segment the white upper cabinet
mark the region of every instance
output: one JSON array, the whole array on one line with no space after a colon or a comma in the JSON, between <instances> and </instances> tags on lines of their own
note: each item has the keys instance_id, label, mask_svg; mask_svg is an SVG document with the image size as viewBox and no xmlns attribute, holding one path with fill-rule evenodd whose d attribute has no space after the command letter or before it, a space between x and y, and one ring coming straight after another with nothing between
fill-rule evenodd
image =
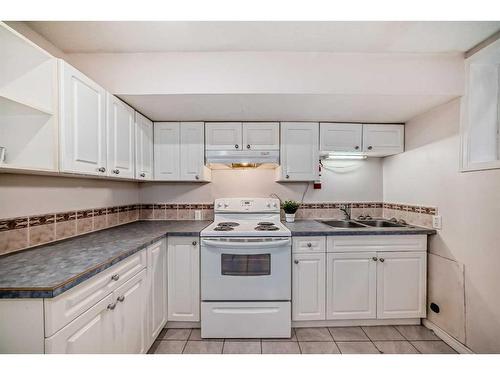
<instances>
[{"instance_id":1,"label":"white upper cabinet","mask_svg":"<svg viewBox=\"0 0 500 375\"><path fill-rule=\"evenodd\" d=\"M155 166L154 170L155 180L182 181L210 181L210 170L204 166L204 122L162 122L154 124L154 162Z\"/></svg>"},{"instance_id":2,"label":"white upper cabinet","mask_svg":"<svg viewBox=\"0 0 500 375\"><path fill-rule=\"evenodd\" d=\"M206 180L206 168L204 164L204 122L184 122L180 124L180 174L179 179L185 181L193 181Z\"/></svg>"},{"instance_id":3,"label":"white upper cabinet","mask_svg":"<svg viewBox=\"0 0 500 375\"><path fill-rule=\"evenodd\" d=\"M377 317L380 319L426 317L426 266L427 252L379 252L377 255L379 260L377 274Z\"/></svg>"},{"instance_id":4,"label":"white upper cabinet","mask_svg":"<svg viewBox=\"0 0 500 375\"><path fill-rule=\"evenodd\" d=\"M155 180L178 180L179 176L180 164L179 160L180 154L180 127L178 122L159 122L154 124L154 172Z\"/></svg>"},{"instance_id":5,"label":"white upper cabinet","mask_svg":"<svg viewBox=\"0 0 500 375\"><path fill-rule=\"evenodd\" d=\"M281 161L281 166L278 170L278 180L283 181L315 181L318 177L319 151L319 124L306 122L283 122L281 125L281 147L280 151Z\"/></svg>"},{"instance_id":6,"label":"white upper cabinet","mask_svg":"<svg viewBox=\"0 0 500 375\"><path fill-rule=\"evenodd\" d=\"M153 122L141 114L136 111L135 116L136 127L135 130L135 140L136 144L135 149L135 166L136 178L140 180L149 180L153 179Z\"/></svg>"},{"instance_id":7,"label":"white upper cabinet","mask_svg":"<svg viewBox=\"0 0 500 375\"><path fill-rule=\"evenodd\" d=\"M386 156L404 152L404 125L390 124L363 124L363 151L369 156Z\"/></svg>"},{"instance_id":8,"label":"white upper cabinet","mask_svg":"<svg viewBox=\"0 0 500 375\"><path fill-rule=\"evenodd\" d=\"M242 122L212 122L205 124L206 140L206 150L242 150Z\"/></svg>"},{"instance_id":9,"label":"white upper cabinet","mask_svg":"<svg viewBox=\"0 0 500 375\"><path fill-rule=\"evenodd\" d=\"M123 178L135 178L135 113L134 109L130 107L116 97L108 93L107 96L107 154L108 176Z\"/></svg>"},{"instance_id":10,"label":"white upper cabinet","mask_svg":"<svg viewBox=\"0 0 500 375\"><path fill-rule=\"evenodd\" d=\"M275 122L249 122L247 123L243 123L243 149L248 150L279 150L279 123Z\"/></svg>"},{"instance_id":11,"label":"white upper cabinet","mask_svg":"<svg viewBox=\"0 0 500 375\"><path fill-rule=\"evenodd\" d=\"M362 148L362 131L363 127L362 124L338 123L320 123L320 150L327 152L361 152Z\"/></svg>"},{"instance_id":12,"label":"white upper cabinet","mask_svg":"<svg viewBox=\"0 0 500 375\"><path fill-rule=\"evenodd\" d=\"M93 175L106 175L106 93L104 89L67 63L60 60L60 166L61 172L79 173Z\"/></svg>"},{"instance_id":13,"label":"white upper cabinet","mask_svg":"<svg viewBox=\"0 0 500 375\"><path fill-rule=\"evenodd\" d=\"M375 252L363 252L359 253L327 253L327 306L326 319L369 319L376 318L377 312L376 308L377 304L377 258Z\"/></svg>"}]
</instances>

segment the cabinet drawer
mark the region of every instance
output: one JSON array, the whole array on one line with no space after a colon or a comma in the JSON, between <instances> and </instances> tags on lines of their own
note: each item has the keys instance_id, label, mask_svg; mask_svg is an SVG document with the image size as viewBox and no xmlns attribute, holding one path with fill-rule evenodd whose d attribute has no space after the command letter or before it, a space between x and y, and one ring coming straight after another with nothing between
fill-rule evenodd
<instances>
[{"instance_id":1,"label":"cabinet drawer","mask_svg":"<svg viewBox=\"0 0 500 375\"><path fill-rule=\"evenodd\" d=\"M427 251L427 235L377 235L375 236L334 236L328 237L328 252L355 252L359 251L363 252L372 251Z\"/></svg>"},{"instance_id":2,"label":"cabinet drawer","mask_svg":"<svg viewBox=\"0 0 500 375\"><path fill-rule=\"evenodd\" d=\"M45 313L45 337L50 336L73 320L110 293L123 284L133 276L146 267L147 261L146 250L142 250L100 273L79 285L56 297L51 299L44 299Z\"/></svg>"},{"instance_id":3,"label":"cabinet drawer","mask_svg":"<svg viewBox=\"0 0 500 375\"><path fill-rule=\"evenodd\" d=\"M327 251L326 250L326 237L322 236L314 237L315 236L307 237L293 237L292 252L295 253L323 252Z\"/></svg>"}]
</instances>

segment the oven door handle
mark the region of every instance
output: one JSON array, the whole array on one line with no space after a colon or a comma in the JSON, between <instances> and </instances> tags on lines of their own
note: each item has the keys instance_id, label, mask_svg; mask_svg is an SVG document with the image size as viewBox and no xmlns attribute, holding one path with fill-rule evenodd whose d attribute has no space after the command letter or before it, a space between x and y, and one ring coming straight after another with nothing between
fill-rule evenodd
<instances>
[{"instance_id":1,"label":"oven door handle","mask_svg":"<svg viewBox=\"0 0 500 375\"><path fill-rule=\"evenodd\" d=\"M286 245L290 245L291 243L290 239L279 240L256 242L252 242L230 241L224 241L214 240L202 239L202 246L216 247L221 248L236 248L234 247L243 248L257 248L261 249L278 247Z\"/></svg>"}]
</instances>

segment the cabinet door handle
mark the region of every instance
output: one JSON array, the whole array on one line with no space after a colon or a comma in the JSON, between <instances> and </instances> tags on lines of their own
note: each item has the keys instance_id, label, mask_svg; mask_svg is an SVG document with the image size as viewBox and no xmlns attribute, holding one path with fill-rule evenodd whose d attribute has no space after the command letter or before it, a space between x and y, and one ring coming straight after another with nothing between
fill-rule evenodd
<instances>
[{"instance_id":1,"label":"cabinet door handle","mask_svg":"<svg viewBox=\"0 0 500 375\"><path fill-rule=\"evenodd\" d=\"M249 149L251 148L250 144L247 144L246 148L247 146L247 149Z\"/></svg>"},{"instance_id":2,"label":"cabinet door handle","mask_svg":"<svg viewBox=\"0 0 500 375\"><path fill-rule=\"evenodd\" d=\"M307 243L307 247L311 248L312 247L312 243L308 242L310 243Z\"/></svg>"},{"instance_id":3,"label":"cabinet door handle","mask_svg":"<svg viewBox=\"0 0 500 375\"><path fill-rule=\"evenodd\" d=\"M378 259L381 261L379 262L383 262L382 263L386 260L383 258Z\"/></svg>"},{"instance_id":4,"label":"cabinet door handle","mask_svg":"<svg viewBox=\"0 0 500 375\"><path fill-rule=\"evenodd\" d=\"M146 175L144 172L140 174L140 177L145 177Z\"/></svg>"},{"instance_id":5,"label":"cabinet door handle","mask_svg":"<svg viewBox=\"0 0 500 375\"><path fill-rule=\"evenodd\" d=\"M354 149L357 150L361 147L358 146L355 146Z\"/></svg>"},{"instance_id":6,"label":"cabinet door handle","mask_svg":"<svg viewBox=\"0 0 500 375\"><path fill-rule=\"evenodd\" d=\"M107 168L102 167L98 168L98 171L102 173L103 173L107 170L105 169Z\"/></svg>"},{"instance_id":7,"label":"cabinet door handle","mask_svg":"<svg viewBox=\"0 0 500 375\"><path fill-rule=\"evenodd\" d=\"M377 261L378 259L378 258L374 256L372 259L373 261Z\"/></svg>"},{"instance_id":8,"label":"cabinet door handle","mask_svg":"<svg viewBox=\"0 0 500 375\"><path fill-rule=\"evenodd\" d=\"M196 175L195 178L197 180L199 180L199 175Z\"/></svg>"},{"instance_id":9,"label":"cabinet door handle","mask_svg":"<svg viewBox=\"0 0 500 375\"><path fill-rule=\"evenodd\" d=\"M194 246L198 245L197 244L197 241L193 241L192 244Z\"/></svg>"},{"instance_id":10,"label":"cabinet door handle","mask_svg":"<svg viewBox=\"0 0 500 375\"><path fill-rule=\"evenodd\" d=\"M295 265L296 264L299 264L299 260L294 260Z\"/></svg>"},{"instance_id":11,"label":"cabinet door handle","mask_svg":"<svg viewBox=\"0 0 500 375\"><path fill-rule=\"evenodd\" d=\"M118 175L120 172L120 170L119 169L115 169L114 168L113 173Z\"/></svg>"},{"instance_id":12,"label":"cabinet door handle","mask_svg":"<svg viewBox=\"0 0 500 375\"><path fill-rule=\"evenodd\" d=\"M239 147L239 145L237 144L235 144L235 148L238 149Z\"/></svg>"},{"instance_id":13,"label":"cabinet door handle","mask_svg":"<svg viewBox=\"0 0 500 375\"><path fill-rule=\"evenodd\" d=\"M288 174L284 177L287 179L289 179L289 175Z\"/></svg>"},{"instance_id":14,"label":"cabinet door handle","mask_svg":"<svg viewBox=\"0 0 500 375\"><path fill-rule=\"evenodd\" d=\"M125 300L125 296L123 294L121 297L120 295L117 299L118 302L123 302Z\"/></svg>"},{"instance_id":15,"label":"cabinet door handle","mask_svg":"<svg viewBox=\"0 0 500 375\"><path fill-rule=\"evenodd\" d=\"M120 274L116 274L114 275L110 278L114 281L118 281L120 276L118 275Z\"/></svg>"},{"instance_id":16,"label":"cabinet door handle","mask_svg":"<svg viewBox=\"0 0 500 375\"><path fill-rule=\"evenodd\" d=\"M374 148L372 146L368 146L368 150L372 150Z\"/></svg>"},{"instance_id":17,"label":"cabinet door handle","mask_svg":"<svg viewBox=\"0 0 500 375\"><path fill-rule=\"evenodd\" d=\"M107 309L112 310L114 310L116 306L116 302L112 303L107 306Z\"/></svg>"}]
</instances>

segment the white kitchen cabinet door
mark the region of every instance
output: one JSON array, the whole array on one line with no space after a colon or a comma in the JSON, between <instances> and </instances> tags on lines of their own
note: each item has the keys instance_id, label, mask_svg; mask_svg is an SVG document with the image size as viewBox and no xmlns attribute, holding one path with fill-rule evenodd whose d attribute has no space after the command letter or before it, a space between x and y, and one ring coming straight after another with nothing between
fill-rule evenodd
<instances>
[{"instance_id":1,"label":"white kitchen cabinet door","mask_svg":"<svg viewBox=\"0 0 500 375\"><path fill-rule=\"evenodd\" d=\"M279 150L279 122L245 122L242 127L243 133L243 150Z\"/></svg>"},{"instance_id":2,"label":"white kitchen cabinet door","mask_svg":"<svg viewBox=\"0 0 500 375\"><path fill-rule=\"evenodd\" d=\"M179 122L159 122L154 124L154 172L155 180L178 180L180 173L180 164L179 160L180 152L180 126Z\"/></svg>"},{"instance_id":3,"label":"white kitchen cabinet door","mask_svg":"<svg viewBox=\"0 0 500 375\"><path fill-rule=\"evenodd\" d=\"M199 264L199 241L198 237L169 237L168 240L168 301L168 321L199 321L200 317L200 296L199 277L200 273Z\"/></svg>"},{"instance_id":4,"label":"white kitchen cabinet door","mask_svg":"<svg viewBox=\"0 0 500 375\"><path fill-rule=\"evenodd\" d=\"M180 174L179 179L185 181L199 181L203 179L204 175L204 122L182 122L180 125Z\"/></svg>"},{"instance_id":5,"label":"white kitchen cabinet door","mask_svg":"<svg viewBox=\"0 0 500 375\"><path fill-rule=\"evenodd\" d=\"M60 65L60 166L61 172L79 173L91 175L106 175L106 94L105 90L76 69L61 60Z\"/></svg>"},{"instance_id":6,"label":"white kitchen cabinet door","mask_svg":"<svg viewBox=\"0 0 500 375\"><path fill-rule=\"evenodd\" d=\"M361 152L362 144L362 124L346 123L320 123L320 150L326 152Z\"/></svg>"},{"instance_id":7,"label":"white kitchen cabinet door","mask_svg":"<svg viewBox=\"0 0 500 375\"><path fill-rule=\"evenodd\" d=\"M148 281L149 285L148 292L148 347L152 344L159 334L167 322L167 256L166 241L162 240L154 244L147 249L148 261Z\"/></svg>"},{"instance_id":8,"label":"white kitchen cabinet door","mask_svg":"<svg viewBox=\"0 0 500 375\"><path fill-rule=\"evenodd\" d=\"M53 335L45 339L45 353L50 354L98 354L113 353L117 351L116 347L114 326L115 322L114 299L113 295L111 294L104 298L70 323Z\"/></svg>"},{"instance_id":9,"label":"white kitchen cabinet door","mask_svg":"<svg viewBox=\"0 0 500 375\"><path fill-rule=\"evenodd\" d=\"M293 255L292 276L292 320L325 320L325 290L326 280L325 276L326 268L326 253L301 253Z\"/></svg>"},{"instance_id":10,"label":"white kitchen cabinet door","mask_svg":"<svg viewBox=\"0 0 500 375\"><path fill-rule=\"evenodd\" d=\"M143 270L121 286L115 290L114 295L116 306L114 311L115 327L115 348L117 353L131 354L144 353L147 351L146 342L146 328L147 324L146 307L147 275L146 270Z\"/></svg>"},{"instance_id":11,"label":"white kitchen cabinet door","mask_svg":"<svg viewBox=\"0 0 500 375\"><path fill-rule=\"evenodd\" d=\"M210 123L205 123L206 143L206 150L242 150L242 122L212 122Z\"/></svg>"},{"instance_id":12,"label":"white kitchen cabinet door","mask_svg":"<svg viewBox=\"0 0 500 375\"><path fill-rule=\"evenodd\" d=\"M319 123L297 122L285 122L281 124L281 170L279 179L285 181L315 181L318 177L319 153Z\"/></svg>"},{"instance_id":13,"label":"white kitchen cabinet door","mask_svg":"<svg viewBox=\"0 0 500 375\"><path fill-rule=\"evenodd\" d=\"M326 319L369 319L376 318L377 266L377 256L375 252L367 252L363 253L327 253L327 306Z\"/></svg>"},{"instance_id":14,"label":"white kitchen cabinet door","mask_svg":"<svg viewBox=\"0 0 500 375\"><path fill-rule=\"evenodd\" d=\"M396 318L422 318L426 316L426 266L427 252L378 252L377 291L377 318L381 319Z\"/></svg>"},{"instance_id":15,"label":"white kitchen cabinet door","mask_svg":"<svg viewBox=\"0 0 500 375\"><path fill-rule=\"evenodd\" d=\"M135 114L136 127L135 138L136 145L135 156L136 154L135 164L136 178L140 180L149 180L153 179L153 122L141 114L137 112Z\"/></svg>"},{"instance_id":16,"label":"white kitchen cabinet door","mask_svg":"<svg viewBox=\"0 0 500 375\"><path fill-rule=\"evenodd\" d=\"M363 124L363 151L369 155L374 156L386 156L404 152L404 125L393 124Z\"/></svg>"},{"instance_id":17,"label":"white kitchen cabinet door","mask_svg":"<svg viewBox=\"0 0 500 375\"><path fill-rule=\"evenodd\" d=\"M107 154L108 176L122 178L135 178L135 110L116 97L108 93L107 96Z\"/></svg>"}]
</instances>

